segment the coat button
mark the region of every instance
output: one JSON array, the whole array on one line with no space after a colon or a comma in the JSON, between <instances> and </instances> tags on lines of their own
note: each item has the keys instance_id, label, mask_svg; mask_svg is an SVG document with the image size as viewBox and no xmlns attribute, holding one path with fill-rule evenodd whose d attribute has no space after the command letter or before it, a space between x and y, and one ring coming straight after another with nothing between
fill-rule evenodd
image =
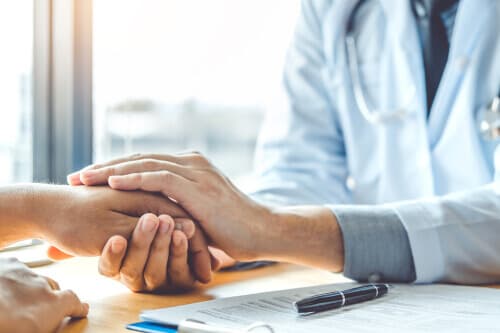
<instances>
[{"instance_id":1,"label":"coat button","mask_svg":"<svg viewBox=\"0 0 500 333\"><path fill-rule=\"evenodd\" d=\"M353 191L356 187L356 181L350 176L348 176L346 180L346 186L349 190Z\"/></svg>"}]
</instances>

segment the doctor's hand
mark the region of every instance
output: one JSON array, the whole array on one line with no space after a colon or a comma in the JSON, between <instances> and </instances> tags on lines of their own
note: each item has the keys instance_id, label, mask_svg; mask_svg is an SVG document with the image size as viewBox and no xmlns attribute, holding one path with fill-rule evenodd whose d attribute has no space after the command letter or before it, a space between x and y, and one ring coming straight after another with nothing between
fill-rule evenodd
<instances>
[{"instance_id":1,"label":"doctor's hand","mask_svg":"<svg viewBox=\"0 0 500 333\"><path fill-rule=\"evenodd\" d=\"M195 226L194 222L185 218L173 218L167 215L156 216L152 214L145 214L141 218L133 232L130 241L119 235L111 237L106 244L99 261L99 272L103 275L120 281L133 291L176 292L193 288L197 282L208 283L211 279L212 269L217 269L219 263L215 258L211 258L203 232Z\"/></svg>"},{"instance_id":2,"label":"doctor's hand","mask_svg":"<svg viewBox=\"0 0 500 333\"><path fill-rule=\"evenodd\" d=\"M197 153L177 155L134 155L105 163L93 165L73 174L68 177L69 183L91 185L108 184L111 188L124 191L140 190L163 194L165 198L174 201L186 211L202 228L212 245L224 251L236 260L247 261L262 259L280 261L287 261L322 268L333 271L342 271L344 262L344 255L342 234L335 216L329 208L322 206L303 206L275 208L271 209L252 200L240 191L204 157Z\"/></svg>"},{"instance_id":3,"label":"doctor's hand","mask_svg":"<svg viewBox=\"0 0 500 333\"><path fill-rule=\"evenodd\" d=\"M89 309L88 304L82 303L72 291L68 290L61 291L57 283L51 279L36 274L16 259L0 259L0 332L9 332L44 333L54 332L65 317L79 318L86 317Z\"/></svg>"},{"instance_id":4,"label":"doctor's hand","mask_svg":"<svg viewBox=\"0 0 500 333\"><path fill-rule=\"evenodd\" d=\"M238 260L252 260L257 259L256 249L267 244L258 244L263 238L266 223L271 218L269 209L256 203L241 192L204 157L197 153L178 155L135 155L106 163L91 166L69 176L68 179L71 184L99 185L108 183L111 188L119 190L129 191L138 190L162 193L167 198L175 202L184 209L199 223L214 245L225 251L232 257Z\"/></svg>"}]
</instances>

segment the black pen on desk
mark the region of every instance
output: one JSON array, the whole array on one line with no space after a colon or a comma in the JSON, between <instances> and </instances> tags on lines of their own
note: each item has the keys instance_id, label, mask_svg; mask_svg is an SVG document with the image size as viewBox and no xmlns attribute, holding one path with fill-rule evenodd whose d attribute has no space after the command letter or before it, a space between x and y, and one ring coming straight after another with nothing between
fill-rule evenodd
<instances>
[{"instance_id":1,"label":"black pen on desk","mask_svg":"<svg viewBox=\"0 0 500 333\"><path fill-rule=\"evenodd\" d=\"M345 290L326 293L316 295L302 299L293 303L296 310L299 314L308 314L340 308L347 305L351 305L375 299L387 294L391 286L388 284L370 284Z\"/></svg>"}]
</instances>

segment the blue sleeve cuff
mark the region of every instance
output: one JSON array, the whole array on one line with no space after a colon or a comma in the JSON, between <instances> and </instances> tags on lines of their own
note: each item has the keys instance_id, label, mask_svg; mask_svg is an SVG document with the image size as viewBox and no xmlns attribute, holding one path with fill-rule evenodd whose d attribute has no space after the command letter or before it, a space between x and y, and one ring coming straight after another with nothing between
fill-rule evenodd
<instances>
[{"instance_id":1,"label":"blue sleeve cuff","mask_svg":"<svg viewBox=\"0 0 500 333\"><path fill-rule=\"evenodd\" d=\"M380 281L395 282L413 282L416 278L415 268L408 235L398 215L393 209L386 207L362 206L330 206L337 219L343 236L344 248L344 275L354 280L376 282Z\"/></svg>"}]
</instances>

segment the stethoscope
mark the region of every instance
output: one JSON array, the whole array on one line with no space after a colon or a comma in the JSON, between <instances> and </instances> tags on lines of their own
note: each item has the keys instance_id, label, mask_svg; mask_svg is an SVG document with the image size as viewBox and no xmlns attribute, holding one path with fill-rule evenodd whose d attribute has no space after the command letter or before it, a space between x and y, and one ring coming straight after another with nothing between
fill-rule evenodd
<instances>
[{"instance_id":1,"label":"stethoscope","mask_svg":"<svg viewBox=\"0 0 500 333\"><path fill-rule=\"evenodd\" d=\"M402 106L390 111L380 111L370 105L363 90L362 85L357 54L357 49L355 40L354 25L355 16L360 7L366 1L360 0L355 5L347 21L345 42L347 58L347 65L351 79L355 102L362 116L369 122L373 124L380 124L406 117L412 113L411 108L416 96L416 92L414 87L410 88L407 94L403 100ZM478 115L479 117L478 126L481 134L485 140L495 140L500 138L500 90L498 95L493 98L492 102L481 110Z\"/></svg>"}]
</instances>

